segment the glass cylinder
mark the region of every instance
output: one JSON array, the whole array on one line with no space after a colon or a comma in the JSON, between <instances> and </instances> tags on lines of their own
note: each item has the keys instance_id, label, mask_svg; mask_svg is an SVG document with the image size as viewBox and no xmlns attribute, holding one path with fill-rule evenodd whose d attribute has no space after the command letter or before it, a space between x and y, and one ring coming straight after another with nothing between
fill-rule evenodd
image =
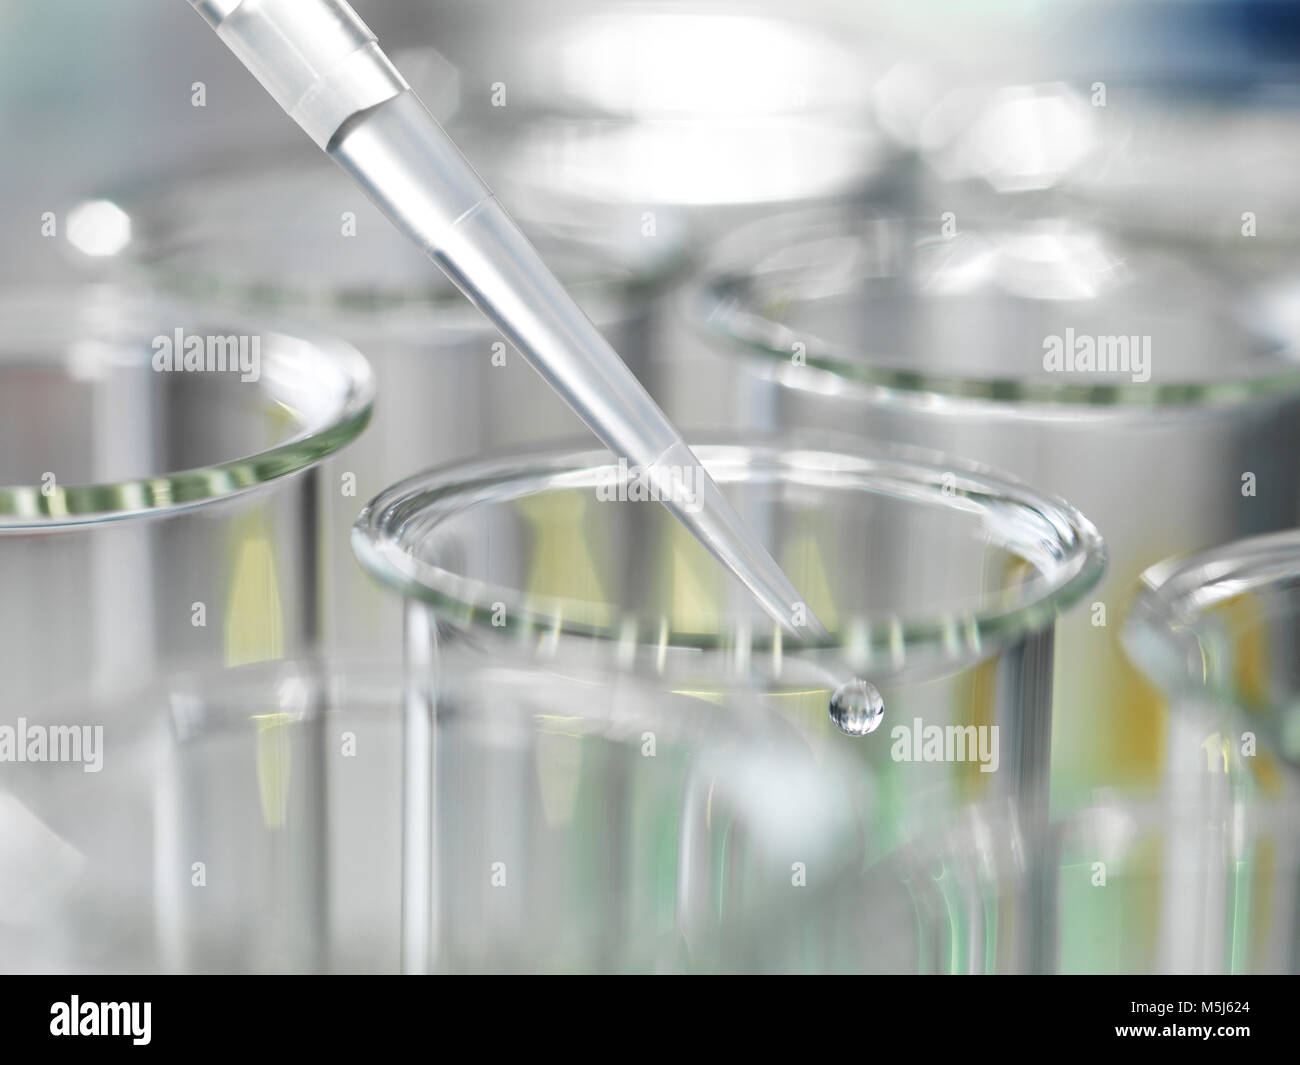
<instances>
[{"instance_id":1,"label":"glass cylinder","mask_svg":"<svg viewBox=\"0 0 1300 1065\"><path fill-rule=\"evenodd\" d=\"M1107 78L1106 93L1123 106L1093 108L1089 148L1065 184L1064 192L1076 205L1129 232L1204 254L1246 285L1293 269L1294 251L1300 241L1300 202L1288 177L1300 161L1300 93L1293 82L1256 68L1223 77L1162 80L1142 77Z\"/></svg>"},{"instance_id":2,"label":"glass cylinder","mask_svg":"<svg viewBox=\"0 0 1300 1065\"><path fill-rule=\"evenodd\" d=\"M856 768L811 746L775 714L738 714L613 675L566 676L447 654L442 655L435 702L425 680L382 663L287 661L173 676L139 697L129 718L110 703L84 698L68 702L69 722L102 722L105 743L95 772L76 765L13 767L0 808L6 830L4 868L29 889L0 928L0 965L23 972L387 972L427 968L447 972L682 972L807 970L831 930L820 927L824 901L859 873L863 822L871 819L871 785ZM432 736L433 761L413 765L408 737L423 728Z\"/></svg>"},{"instance_id":3,"label":"glass cylinder","mask_svg":"<svg viewBox=\"0 0 1300 1065\"><path fill-rule=\"evenodd\" d=\"M461 38L432 41L460 66L460 123L493 131L495 142L507 146L497 189L505 203L542 218L593 210L614 225L653 226L676 214L686 217L688 241L697 248L724 229L779 205L811 204L892 195L900 154L878 119L879 91L897 61L891 47L847 17L827 11L757 11L726 5L696 11L662 0L615 8L585 0L559 0L518 10L513 33L500 35L492 23L468 19Z\"/></svg>"},{"instance_id":4,"label":"glass cylinder","mask_svg":"<svg viewBox=\"0 0 1300 1065\"><path fill-rule=\"evenodd\" d=\"M1300 229L1300 204L1285 176L1296 169L1300 98L1293 81L1228 50L1218 58L1229 62L1224 70L1205 66L1208 54L1198 52L1196 62L1180 68L1177 48L1157 57L1143 49L1140 56L1115 54L1113 26L1096 39L1103 20L1091 22L1085 13L1081 25L1058 27L1057 55L1046 59L1030 56L996 71L949 68L926 100L914 139L925 162L918 197L927 215L968 224L1052 211L1199 257L1223 273L1226 283L1248 285L1290 268Z\"/></svg>"},{"instance_id":5,"label":"glass cylinder","mask_svg":"<svg viewBox=\"0 0 1300 1065\"><path fill-rule=\"evenodd\" d=\"M1300 675L1295 652L1300 633L1300 534L1290 531L1238 541L1194 556L1157 563L1143 575L1141 591L1125 624L1125 642L1133 658L1162 690L1179 716L1199 721L1180 730L1182 759L1211 771L1247 770L1270 793L1293 786L1300 768Z\"/></svg>"},{"instance_id":6,"label":"glass cylinder","mask_svg":"<svg viewBox=\"0 0 1300 1065\"><path fill-rule=\"evenodd\" d=\"M160 668L198 662L241 664L301 653L319 638L322 588L319 463L354 439L368 420L373 388L368 365L347 345L267 331L245 319L127 297L117 290L88 287L12 292L0 304L0 663L0 721L38 720L48 701L90 687L102 693L136 687Z\"/></svg>"},{"instance_id":7,"label":"glass cylinder","mask_svg":"<svg viewBox=\"0 0 1300 1065\"><path fill-rule=\"evenodd\" d=\"M847 939L869 940L897 974L1193 974L1294 973L1300 965L1294 934L1300 911L1296 887L1300 863L1300 812L1292 801L1233 801L1222 796L1190 803L1170 801L1169 796L1103 798L1055 823L1036 826L1000 807L970 808L942 830L911 842L869 874L863 892L877 903L844 928Z\"/></svg>"},{"instance_id":8,"label":"glass cylinder","mask_svg":"<svg viewBox=\"0 0 1300 1065\"><path fill-rule=\"evenodd\" d=\"M1131 248L1086 227L1055 219L991 228L825 212L771 220L738 236L718 257L690 298L687 312L713 348L698 359L729 384L734 406L713 416L781 427L829 425L872 439L927 446L989 464L1070 501L1096 522L1109 547L1109 573L1084 610L1061 623L1058 643L1056 756L1062 783L1087 795L1095 785L1148 781L1162 765L1164 717L1158 696L1124 657L1117 637L1126 601L1143 569L1162 557L1293 524L1300 510L1297 428L1300 422L1300 370L1281 319L1239 304L1216 277L1152 249ZM693 424L692 390L684 384L667 405L683 424Z\"/></svg>"},{"instance_id":9,"label":"glass cylinder","mask_svg":"<svg viewBox=\"0 0 1300 1065\"><path fill-rule=\"evenodd\" d=\"M546 672L595 667L646 677L651 684L698 700L777 709L821 752L845 751L870 768L882 791L869 847L886 849L914 825L973 797L1005 795L1040 809L1044 801L1051 726L1051 674L1055 617L1093 587L1103 567L1103 549L1089 522L1072 509L977 467L883 448L848 451L818 440L732 441L697 446L695 453L832 633L819 645L785 641L747 595L648 493L638 471L600 451L531 454L438 471L397 485L373 501L359 517L353 543L365 568L407 598L407 660L435 671L441 647L468 645L489 660L525 659Z\"/></svg>"},{"instance_id":10,"label":"glass cylinder","mask_svg":"<svg viewBox=\"0 0 1300 1065\"><path fill-rule=\"evenodd\" d=\"M400 617L359 573L350 555L347 536L360 505L395 480L429 466L540 439L583 437L585 426L433 264L405 241L347 177L314 152L250 159L246 165L175 176L159 187L116 200L129 226L129 240L116 256L119 271L150 287L268 318L293 331L305 323L355 344L373 366L381 399L368 432L344 458L328 464L322 475L328 515L321 551L337 580L323 606L329 645L347 653L375 652L400 640ZM544 224L522 220L542 254L634 372L643 372L655 340L659 295L681 263L680 242L666 225L650 237L581 216Z\"/></svg>"}]
</instances>

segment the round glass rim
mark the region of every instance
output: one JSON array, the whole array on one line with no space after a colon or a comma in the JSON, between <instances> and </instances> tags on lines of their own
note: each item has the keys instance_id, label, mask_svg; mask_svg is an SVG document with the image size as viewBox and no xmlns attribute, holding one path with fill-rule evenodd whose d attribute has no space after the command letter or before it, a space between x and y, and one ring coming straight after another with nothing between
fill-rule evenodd
<instances>
[{"instance_id":1,"label":"round glass rim","mask_svg":"<svg viewBox=\"0 0 1300 1065\"><path fill-rule=\"evenodd\" d=\"M300 430L288 440L252 454L234 456L222 462L111 482L59 486L48 496L39 485L0 485L0 536L77 528L123 520L167 516L241 494L304 470L341 449L356 438L369 423L376 389L370 365L356 349L334 337L260 330L267 358L288 343L310 352L320 365L328 365L344 386L328 416ZM63 350L82 341L131 339L136 323L147 321L138 295L98 290L87 304L79 303L94 289L5 290L0 299L0 373L7 355L28 349ZM237 324L214 312L210 317L229 325ZM98 306L93 299L107 295L108 302ZM52 364L67 362L62 353ZM68 314L69 300L78 313Z\"/></svg>"},{"instance_id":2,"label":"round glass rim","mask_svg":"<svg viewBox=\"0 0 1300 1065\"><path fill-rule=\"evenodd\" d=\"M1200 693L1230 697L1232 688L1214 684L1204 672L1198 674L1185 663L1177 642L1180 632L1196 638L1199 623L1208 609L1233 597L1300 572L1300 529L1291 529L1238 540L1190 555L1166 559L1149 567L1139 578L1137 594L1125 620L1123 638L1127 654L1150 678L1167 692L1183 694Z\"/></svg>"},{"instance_id":3,"label":"round glass rim","mask_svg":"<svg viewBox=\"0 0 1300 1065\"><path fill-rule=\"evenodd\" d=\"M773 480L797 483L801 463L806 477L830 469L937 493L956 474L962 478L955 494L993 499L1034 512L1052 530L1060 555L1051 574L1041 570L1026 583L1035 595L1012 606L988 605L960 614L949 611L921 620L881 619L872 624L849 618L843 635L799 642L797 651L850 651L851 657L890 657L900 637L907 648L938 648L943 658L954 661L983 656L1049 625L1099 581L1107 564L1104 542L1092 523L1070 504L979 465L915 448L828 439L826 434L791 434L760 440L706 435L690 446L719 485L752 479L733 472L767 468ZM735 634L725 627L715 632L681 631L634 612L601 625L575 618L574 599L528 596L515 589L489 585L414 557L405 545L405 531L417 516L422 530L474 506L524 498L538 491L594 485L604 472L617 471L617 462L609 451L586 449L502 455L478 462L442 467L404 480L382 492L363 509L352 528L352 548L361 566L382 585L432 608L439 619L460 629L527 637L548 634L617 645L653 643L665 647L706 652L732 649ZM746 629L741 635L753 652L778 654L787 641L774 623L771 632ZM492 624L495 603L505 603L505 623ZM1044 534L1037 529L1033 546L1042 551Z\"/></svg>"},{"instance_id":4,"label":"round glass rim","mask_svg":"<svg viewBox=\"0 0 1300 1065\"><path fill-rule=\"evenodd\" d=\"M754 277L749 268L761 251L782 247L770 236L771 230L796 235L783 246L796 246L814 236L827 222L845 223L843 206L791 212L748 225L727 236L682 292L683 314L694 333L715 348L737 357L761 359L754 372L770 377L783 387L798 391L821 391L819 377L840 386L829 391L851 390L867 399L931 407L944 402L990 407L1000 414L1039 414L1058 408L1115 414L1186 410L1300 396L1300 360L1291 341L1278 345L1288 356L1275 370L1213 380L1192 380L1162 384L1109 380L1103 383L1048 383L1019 376L971 375L913 369L846 357L814 337L798 336L773 316L740 304L731 290L737 280ZM909 223L909 217L867 211L855 216L853 220L884 225ZM988 230L1011 230L1049 219L989 220ZM805 365L797 367L802 380L794 380L790 356L795 339L803 343Z\"/></svg>"},{"instance_id":5,"label":"round glass rim","mask_svg":"<svg viewBox=\"0 0 1300 1065\"><path fill-rule=\"evenodd\" d=\"M456 327L447 315L464 312L464 320L478 324L478 314L430 259L425 280L413 277L400 284L385 280L365 285L321 277L317 268L309 265L290 284L240 280L234 271L189 258L201 241L159 237L163 222L158 213L158 203L185 204L201 199L203 188L218 183L229 191L231 181L254 185L256 181L280 178L292 185L291 179L301 174L311 177L317 168L329 166L316 153L300 149L247 157L236 164L223 160L217 173L211 163L186 168L143 186L107 190L82 202L108 201L129 218L131 238L112 258L112 263L135 274L143 284L185 299L208 299L300 317L325 312L349 320L399 312L420 317L412 326L429 327L428 317L441 328ZM684 236L659 242L655 254L638 258L623 254L605 226L593 225L584 217L546 234L554 243L542 247L570 251L590 276L574 278L568 286L616 300L665 289L679 277L689 262L690 249ZM246 198L249 212L266 211L267 206L256 197ZM391 240L398 246L403 241L394 229Z\"/></svg>"}]
</instances>

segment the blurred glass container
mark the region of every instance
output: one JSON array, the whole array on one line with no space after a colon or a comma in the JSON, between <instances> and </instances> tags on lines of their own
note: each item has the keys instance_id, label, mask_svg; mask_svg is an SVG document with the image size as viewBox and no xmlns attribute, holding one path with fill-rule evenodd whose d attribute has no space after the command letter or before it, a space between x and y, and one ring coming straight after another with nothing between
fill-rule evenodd
<instances>
[{"instance_id":1,"label":"blurred glass container","mask_svg":"<svg viewBox=\"0 0 1300 1065\"><path fill-rule=\"evenodd\" d=\"M875 91L891 62L879 39L825 9L793 13L726 3L690 7L651 0L617 6L563 0L526 5L513 12L510 34L492 19L454 44L462 121L493 129L496 142L511 145L511 163L500 168L502 199L529 214L547 218L574 210L576 204L637 223L671 209L686 213L696 246L725 227L779 204L807 204L888 194L901 156L877 119Z\"/></svg>"},{"instance_id":2,"label":"blurred glass container","mask_svg":"<svg viewBox=\"0 0 1300 1065\"><path fill-rule=\"evenodd\" d=\"M927 192L934 205L960 212L978 204L986 215L999 196L1007 203L1055 190L1087 160L1098 144L1097 113L1087 87L1063 82L1005 82L957 84L932 100L917 129L918 149L938 183Z\"/></svg>"},{"instance_id":3,"label":"blurred glass container","mask_svg":"<svg viewBox=\"0 0 1300 1065\"><path fill-rule=\"evenodd\" d=\"M733 706L741 715L759 707L778 710L821 752L848 752L880 783L879 815L870 830L873 854L955 803L1002 794L1042 808L1050 743L1052 646L1056 614L1086 594L1101 574L1104 550L1091 525L1073 509L982 470L938 457L875 449L839 450L827 440L733 440L696 447L696 454L832 633L822 645L797 645L784 641L743 590L658 502L645 500L640 475L600 451L532 454L435 471L392 487L372 502L358 520L353 544L365 568L405 597L407 661L435 671L441 647L467 645L490 661L524 661L547 673L594 667L643 677L660 689ZM866 700L845 703L859 677L883 697L883 721ZM833 696L837 707L864 712L843 714L845 735L830 721Z\"/></svg>"},{"instance_id":4,"label":"blurred glass container","mask_svg":"<svg viewBox=\"0 0 1300 1065\"><path fill-rule=\"evenodd\" d=\"M866 27L860 13L721 2L687 5L667 0L637 0L612 6L589 0L542 0L513 8L507 33L495 11L473 4L459 24L447 11L434 43L456 69L456 117L449 129L479 131L487 151L471 156L505 204L520 217L542 219L564 230L577 223L653 244L673 243L694 262L723 232L777 210L845 202L907 204L915 193L915 155L898 139L908 117L928 98L924 64L900 64L903 45L894 38L897 20L882 12ZM692 375L682 356L689 343L678 315L662 314L650 362L637 372L657 400Z\"/></svg>"},{"instance_id":5,"label":"blurred glass container","mask_svg":"<svg viewBox=\"0 0 1300 1065\"><path fill-rule=\"evenodd\" d=\"M1109 74L1101 56L1085 78L956 85L929 108L921 125L919 150L928 165L922 198L935 218L952 211L959 224L1055 212L1204 260L1232 282L1248 286L1291 266L1300 233L1300 200L1290 176L1300 167L1300 84L1267 73L1159 72Z\"/></svg>"},{"instance_id":6,"label":"blurred glass container","mask_svg":"<svg viewBox=\"0 0 1300 1065\"><path fill-rule=\"evenodd\" d=\"M6 292L0 304L0 673L0 704L5 721L40 718L47 701L70 691L107 691L138 684L154 670L186 662L246 663L301 652L319 638L319 463L352 441L368 421L373 388L368 365L344 344L268 332L239 317L129 298L113 288L87 287Z\"/></svg>"},{"instance_id":7,"label":"blurred glass container","mask_svg":"<svg viewBox=\"0 0 1300 1065\"><path fill-rule=\"evenodd\" d=\"M1143 570L1159 558L1294 524L1300 511L1300 370L1286 332L1251 314L1214 277L1151 249L1129 248L1086 227L1048 219L1004 229L917 223L829 211L769 220L726 244L687 301L689 313L715 352L698 352L699 372L730 376L731 411L713 411L713 419L788 428L829 425L872 439L921 445L989 464L1070 501L1096 522L1109 547L1108 575L1086 610L1061 622L1056 667L1056 762L1062 787L1083 789L1147 778L1160 770L1164 725L1160 699L1121 653L1117 628L1127 595ZM689 425L692 387L685 381L666 409Z\"/></svg>"},{"instance_id":8,"label":"blurred glass container","mask_svg":"<svg viewBox=\"0 0 1300 1065\"><path fill-rule=\"evenodd\" d=\"M422 872L430 878L433 924L427 946L433 969L454 972L695 972L805 969L808 945L826 940L819 903L858 871L871 783L829 754L815 755L797 731L771 715L742 714L640 686L626 677L562 676L446 654L440 662L436 760L429 783L436 824L421 860L403 867L402 829L421 814L404 807L402 735L419 682L388 665L300 660L175 676L138 699L148 714L131 729L109 703L80 700L67 705L78 721L106 721L102 765L92 774L77 765L13 767L0 798L5 827L39 824L39 832L5 832L0 886L22 888L25 906L9 911L0 932L0 964L10 971L101 972L395 972L399 965L405 880Z\"/></svg>"},{"instance_id":9,"label":"blurred glass container","mask_svg":"<svg viewBox=\"0 0 1300 1065\"><path fill-rule=\"evenodd\" d=\"M1266 790L1295 792L1300 785L1300 549L1300 533L1291 531L1234 542L1194 556L1157 563L1143 575L1141 590L1125 623L1125 643L1135 661L1161 687L1174 709L1211 718L1214 725L1191 730L1184 741L1183 757L1212 767L1248 767Z\"/></svg>"},{"instance_id":10,"label":"blurred glass container","mask_svg":"<svg viewBox=\"0 0 1300 1065\"><path fill-rule=\"evenodd\" d=\"M1065 186L1074 199L1094 207L1107 223L1144 236L1195 249L1251 279L1291 265L1300 235L1300 200L1293 177L1300 162L1300 83L1250 81L1224 84L1188 82L1155 83L1113 80L1107 84L1107 106L1095 109L1095 144Z\"/></svg>"},{"instance_id":11,"label":"blurred glass container","mask_svg":"<svg viewBox=\"0 0 1300 1065\"><path fill-rule=\"evenodd\" d=\"M1020 816L999 807L970 808L945 829L912 842L867 875L863 892L878 901L876 908L844 923L848 940L871 941L896 972L930 974L1186 974L1295 973L1300 966L1294 931L1300 921L1300 807L1282 803L1223 801L1175 804L1163 799L1104 799L1052 825L1027 825Z\"/></svg>"},{"instance_id":12,"label":"blurred glass container","mask_svg":"<svg viewBox=\"0 0 1300 1065\"><path fill-rule=\"evenodd\" d=\"M583 433L582 423L429 260L402 238L345 175L314 153L247 160L249 165L175 179L125 200L83 205L83 209L118 210L128 231L122 248L112 257L150 287L179 292L206 304L255 312L296 330L302 322L356 344L374 367L380 399L370 431L344 459L330 464L324 474L330 514L322 550L334 579L325 603L329 645L356 653L397 645L401 619L358 572L347 545L348 532L361 503L395 480L427 466L528 441ZM540 251L633 370L642 373L654 341L656 296L678 268L681 252L667 228L654 239L611 231L590 219L530 227Z\"/></svg>"}]
</instances>

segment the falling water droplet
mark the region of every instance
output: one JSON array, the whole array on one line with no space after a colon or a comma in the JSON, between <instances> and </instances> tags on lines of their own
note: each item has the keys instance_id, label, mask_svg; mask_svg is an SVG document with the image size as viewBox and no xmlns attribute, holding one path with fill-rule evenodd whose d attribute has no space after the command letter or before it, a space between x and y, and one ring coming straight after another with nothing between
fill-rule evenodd
<instances>
[{"instance_id":1,"label":"falling water droplet","mask_svg":"<svg viewBox=\"0 0 1300 1065\"><path fill-rule=\"evenodd\" d=\"M832 695L829 706L831 720L840 731L851 736L860 737L875 731L883 718L884 707L882 696L875 686L863 679L854 679L840 686Z\"/></svg>"}]
</instances>

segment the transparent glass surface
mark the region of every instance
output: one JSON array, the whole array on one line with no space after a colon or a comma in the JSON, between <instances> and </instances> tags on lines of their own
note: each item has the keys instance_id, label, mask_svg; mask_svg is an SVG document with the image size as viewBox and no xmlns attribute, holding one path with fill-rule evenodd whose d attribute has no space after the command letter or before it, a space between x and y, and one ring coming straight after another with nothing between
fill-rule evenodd
<instances>
[{"instance_id":1,"label":"transparent glass surface","mask_svg":"<svg viewBox=\"0 0 1300 1065\"><path fill-rule=\"evenodd\" d=\"M122 212L128 237L112 258L140 269L154 285L239 304L276 306L303 311L310 307L335 319L419 307L423 319L407 326L414 331L433 319L444 328L481 328L480 317L434 264L400 234L344 173L314 150L258 156L170 176L166 182L112 196L109 201ZM552 222L532 221L530 235L553 269L571 284L593 318L617 317L617 293L660 281L674 269L675 241L655 242L573 218ZM469 153L482 141L489 172L499 152L483 131L462 133ZM397 314L393 329L410 321Z\"/></svg>"},{"instance_id":2,"label":"transparent glass surface","mask_svg":"<svg viewBox=\"0 0 1300 1065\"><path fill-rule=\"evenodd\" d=\"M1297 664L1296 642L1300 637L1300 534L1292 531L1240 541L1187 558L1169 560L1149 568L1125 626L1126 645L1134 659L1163 690L1174 708L1216 712L1218 744L1207 735L1202 739L1210 756L1225 753L1236 764L1252 766L1265 781L1275 783L1280 769L1295 779L1300 769L1300 668Z\"/></svg>"},{"instance_id":3,"label":"transparent glass surface","mask_svg":"<svg viewBox=\"0 0 1300 1065\"><path fill-rule=\"evenodd\" d=\"M813 370L831 374L841 390L889 389L900 404L924 396L1094 407L1174 407L1294 391L1300 384L1300 369L1285 335L1249 318L1216 274L1152 247L1135 247L1093 226L1053 217L981 228L976 220L944 230L942 220L914 220L835 210L785 215L723 242L705 279L693 296L692 313L707 333L743 348L785 384L816 390L823 379ZM1089 367L1084 344L1068 344L1067 329L1075 338L1113 338L1130 343L1094 345ZM1048 338L1059 338L1075 359L1058 361Z\"/></svg>"},{"instance_id":4,"label":"transparent glass surface","mask_svg":"<svg viewBox=\"0 0 1300 1065\"><path fill-rule=\"evenodd\" d=\"M1108 82L1110 93L1123 101L1123 106L1095 109L1090 149L1065 185L1066 192L1120 226L1163 240L1214 248L1217 255L1256 274L1287 265L1289 249L1300 236L1300 201L1288 177L1300 161L1300 92L1293 83L1270 79L1268 71L1253 71L1247 76L1187 86L1129 79Z\"/></svg>"},{"instance_id":5,"label":"transparent glass surface","mask_svg":"<svg viewBox=\"0 0 1300 1065\"><path fill-rule=\"evenodd\" d=\"M1164 715L1159 697L1122 654L1117 635L1127 599L1144 569L1161 558L1296 524L1300 511L1298 444L1300 374L1285 313L1258 314L1217 276L1153 248L1134 248L1088 227L1057 220L986 230L961 217L949 239L940 218L922 223L836 211L791 216L748 231L720 249L714 264L686 302L707 349L697 356L732 402L720 411L702 411L684 378L666 409L682 423L693 424L692 413L782 429L831 425L871 440L921 445L982 462L1071 502L1095 522L1109 547L1108 575L1084 610L1063 621L1058 632L1056 754L1063 787L1148 783L1162 771Z\"/></svg>"},{"instance_id":6,"label":"transparent glass surface","mask_svg":"<svg viewBox=\"0 0 1300 1065\"><path fill-rule=\"evenodd\" d=\"M243 319L199 313L179 305L135 300L112 287L11 293L0 305L0 700L6 718L38 716L49 697L93 683L107 688L133 684L158 664L196 659L236 663L277 657L318 637L317 599L323 579L313 547L318 526L316 464L355 438L369 417L373 385L366 362L346 345L261 330ZM183 355L193 340L203 352L203 369L184 369ZM177 349L183 354L180 371L161 360Z\"/></svg>"},{"instance_id":7,"label":"transparent glass surface","mask_svg":"<svg viewBox=\"0 0 1300 1065\"><path fill-rule=\"evenodd\" d=\"M1087 160L1097 143L1100 107L1093 104L1090 87L1061 81L1037 81L1024 70L1024 55L1000 69L998 81L988 81L988 71L968 63L929 72L929 79L921 79L911 138L925 162L931 183L925 194L927 201L961 213L974 205L995 208L1052 192Z\"/></svg>"},{"instance_id":8,"label":"transparent glass surface","mask_svg":"<svg viewBox=\"0 0 1300 1065\"><path fill-rule=\"evenodd\" d=\"M357 571L348 546L348 532L361 504L396 480L432 465L542 439L584 434L582 422L433 264L406 241L340 170L314 150L230 162L106 201L128 222L128 240L110 261L119 272L146 285L284 323L287 330L307 321L354 344L373 366L380 396L372 424L357 446L323 470L328 510L323 548L327 564L339 578L324 606L328 643L346 653L375 652L400 641L400 613ZM665 217L650 238L636 224L620 227L581 211L548 213L545 224L519 216L539 251L634 372L643 372L657 339L659 297L682 263L682 237ZM485 160L490 181L495 150L485 131L455 131L472 158Z\"/></svg>"},{"instance_id":9,"label":"transparent glass surface","mask_svg":"<svg viewBox=\"0 0 1300 1065\"><path fill-rule=\"evenodd\" d=\"M1247 282L1290 268L1288 251L1300 235L1300 203L1285 176L1296 169L1300 94L1286 75L1262 65L1218 72L1205 68L1161 72L1146 55L1129 71L1114 63L1114 37L1089 60L1066 31L1058 42L1059 54L1050 74L1040 62L990 82L987 71L949 72L947 89L930 93L913 138L925 163L918 197L935 217L950 210L958 219L987 221L1032 212L1057 212L1153 243L1209 256L1229 278Z\"/></svg>"},{"instance_id":10,"label":"transparent glass surface","mask_svg":"<svg viewBox=\"0 0 1300 1065\"><path fill-rule=\"evenodd\" d=\"M806 203L857 195L890 170L898 154L876 119L873 94L891 65L872 39L847 19L716 6L709 10L685 10L673 3L648 2L621 9L573 2L517 12L516 32L508 35L470 34L457 53L465 71L489 84L505 70L504 94L463 94L465 117L510 132L502 138L512 146L511 165L502 168L500 193L508 204L592 204L609 217L677 207L690 213L692 239L703 237L739 214L776 203Z\"/></svg>"},{"instance_id":11,"label":"transparent glass surface","mask_svg":"<svg viewBox=\"0 0 1300 1065\"><path fill-rule=\"evenodd\" d=\"M1294 932L1300 911L1296 888L1300 862L1300 822L1294 802L1203 801L1177 804L1156 797L1102 800L1053 824L1035 824L999 808L970 808L939 832L913 841L868 874L866 892L878 903L851 935L872 941L897 972L932 974L1194 974L1295 973L1300 965Z\"/></svg>"},{"instance_id":12,"label":"transparent glass surface","mask_svg":"<svg viewBox=\"0 0 1300 1065\"><path fill-rule=\"evenodd\" d=\"M885 794L878 839L886 846L901 826L963 799L991 792L1036 797L1044 786L1051 721L1050 680L1054 619L1095 584L1103 565L1102 545L1088 522L1069 507L965 464L886 449L839 450L825 443L789 440L694 445L696 453L832 633L823 644L799 646L781 639L744 593L656 501L637 501L636 475L600 452L536 454L433 472L396 486L372 502L358 520L353 543L364 567L407 599L407 660L435 664L439 647L466 644L489 658L523 659L561 670L593 665L643 676L663 690L777 708L823 750L845 749L871 767ZM884 700L883 724L871 735L850 738L829 720L831 695L857 676L876 686ZM928 725L959 730L963 747L932 757L921 749L920 732Z\"/></svg>"},{"instance_id":13,"label":"transparent glass surface","mask_svg":"<svg viewBox=\"0 0 1300 1065\"><path fill-rule=\"evenodd\" d=\"M366 362L345 345L256 331L247 320L211 321L209 314L179 305L139 300L109 286L10 292L0 307L0 373L4 373L0 431L0 531L37 531L141 514L158 514L242 491L302 469L356 437L368 420L373 387ZM190 341L202 341L202 362Z\"/></svg>"},{"instance_id":14,"label":"transparent glass surface","mask_svg":"<svg viewBox=\"0 0 1300 1065\"><path fill-rule=\"evenodd\" d=\"M800 971L814 964L832 930L822 926L822 902L858 875L871 807L871 782L832 755L818 753L780 718L665 695L622 676L567 676L447 656L442 658L436 703L420 699L427 686L401 671L366 663L283 662L178 676L138 696L132 728L110 703L73 700L64 721L104 724L100 767L15 765L0 790L7 888L26 889L0 929L2 966L10 971L395 972L413 929L424 929L428 968L453 972L633 972ZM432 725L434 757L416 774L404 754L414 722ZM405 854L402 840L427 810L434 826ZM412 920L419 904L432 916L426 926Z\"/></svg>"}]
</instances>

